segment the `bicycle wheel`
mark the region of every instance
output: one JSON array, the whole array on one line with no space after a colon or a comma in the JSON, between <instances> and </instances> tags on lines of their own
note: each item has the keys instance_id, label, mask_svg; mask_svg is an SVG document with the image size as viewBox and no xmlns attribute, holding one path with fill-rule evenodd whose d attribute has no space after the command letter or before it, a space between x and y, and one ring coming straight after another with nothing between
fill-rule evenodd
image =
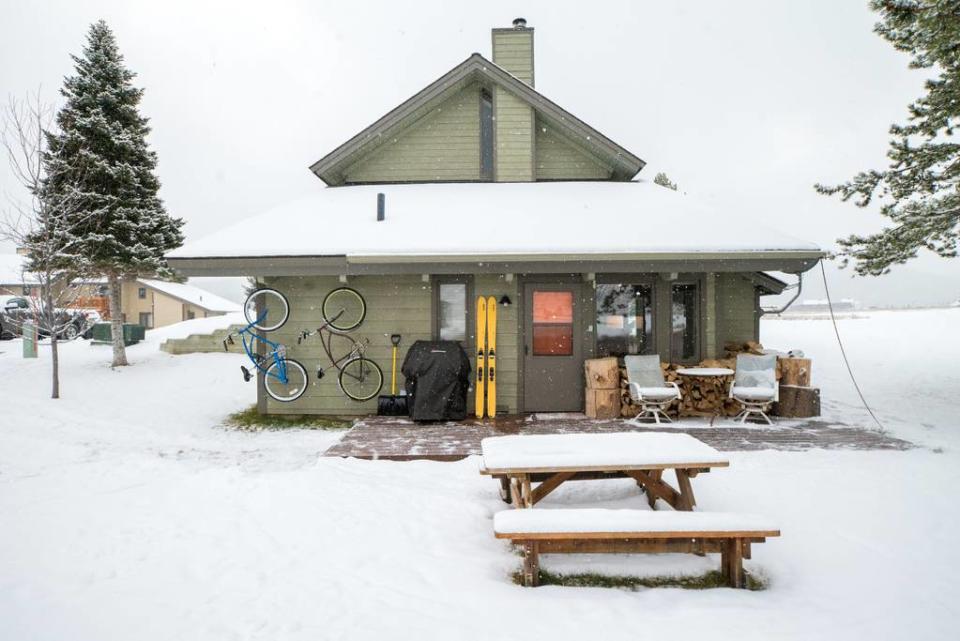
<instances>
[{"instance_id":1,"label":"bicycle wheel","mask_svg":"<svg viewBox=\"0 0 960 641\"><path fill-rule=\"evenodd\" d=\"M262 288L254 291L247 298L244 305L244 314L248 323L257 329L267 332L275 330L284 325L289 316L289 304L285 296L276 289Z\"/></svg>"},{"instance_id":2,"label":"bicycle wheel","mask_svg":"<svg viewBox=\"0 0 960 641\"><path fill-rule=\"evenodd\" d=\"M270 397L280 402L291 402L302 396L309 385L309 378L303 365L293 359L285 359L281 361L276 361L266 370L263 383L266 391ZM281 362L284 366L286 382L281 379Z\"/></svg>"},{"instance_id":3,"label":"bicycle wheel","mask_svg":"<svg viewBox=\"0 0 960 641\"><path fill-rule=\"evenodd\" d=\"M344 287L333 290L325 296L322 306L322 313L324 318L332 328L342 331L349 331L359 326L364 321L366 310L365 301L357 291L351 288Z\"/></svg>"},{"instance_id":4,"label":"bicycle wheel","mask_svg":"<svg viewBox=\"0 0 960 641\"><path fill-rule=\"evenodd\" d=\"M373 361L364 357L357 357L346 362L340 370L338 380L342 391L351 399L357 401L364 401L372 399L379 394L383 384L383 373L379 366Z\"/></svg>"}]
</instances>

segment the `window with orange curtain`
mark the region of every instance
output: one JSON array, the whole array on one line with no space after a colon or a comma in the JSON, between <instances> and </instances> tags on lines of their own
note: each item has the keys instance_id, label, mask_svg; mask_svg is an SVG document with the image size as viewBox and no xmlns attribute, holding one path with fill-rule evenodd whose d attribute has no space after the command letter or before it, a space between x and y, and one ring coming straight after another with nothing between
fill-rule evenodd
<instances>
[{"instance_id":1,"label":"window with orange curtain","mask_svg":"<svg viewBox=\"0 0 960 641\"><path fill-rule=\"evenodd\" d=\"M572 292L556 291L534 291L532 303L532 322L533 356L568 356L573 354L573 314L574 308Z\"/></svg>"}]
</instances>

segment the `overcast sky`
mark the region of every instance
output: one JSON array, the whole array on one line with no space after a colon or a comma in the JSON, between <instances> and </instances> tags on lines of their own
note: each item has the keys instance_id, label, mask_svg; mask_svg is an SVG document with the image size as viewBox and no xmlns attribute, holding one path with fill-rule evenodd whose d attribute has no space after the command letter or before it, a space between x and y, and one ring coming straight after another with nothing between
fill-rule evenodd
<instances>
[{"instance_id":1,"label":"overcast sky","mask_svg":"<svg viewBox=\"0 0 960 641\"><path fill-rule=\"evenodd\" d=\"M683 190L714 205L718 216L736 210L830 249L836 237L878 228L880 217L814 193L813 183L842 181L860 170L884 167L888 126L904 118L907 104L921 94L924 73L907 69L908 58L871 31L875 18L864 0L623 2L382 2L154 0L150 1L0 0L0 94L21 96L40 87L44 98L56 103L63 77L73 72L69 53L80 53L89 23L106 18L145 95L141 108L151 121L164 199L171 214L187 219L187 238L197 238L263 210L324 188L306 167L474 52L490 56L490 28L507 26L519 14L535 29L537 89L647 161L642 178L664 170ZM960 298L960 261L927 256L880 279L851 279L850 272L829 271L833 296L851 296L869 304L936 304ZM810 272L805 298L820 296L819 273ZM2 172L0 190L15 191L8 173ZM254 233L297 234L296 228Z\"/></svg>"}]
</instances>

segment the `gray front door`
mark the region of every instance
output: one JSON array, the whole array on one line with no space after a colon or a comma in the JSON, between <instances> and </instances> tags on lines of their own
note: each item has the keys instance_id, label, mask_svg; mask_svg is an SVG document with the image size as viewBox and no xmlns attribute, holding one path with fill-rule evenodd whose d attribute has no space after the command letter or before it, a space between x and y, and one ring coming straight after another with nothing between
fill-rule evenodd
<instances>
[{"instance_id":1,"label":"gray front door","mask_svg":"<svg viewBox=\"0 0 960 641\"><path fill-rule=\"evenodd\" d=\"M583 360L582 355L583 333L580 310L581 284L577 282L565 283L525 283L523 295L524 312L523 407L526 412L583 411Z\"/></svg>"}]
</instances>

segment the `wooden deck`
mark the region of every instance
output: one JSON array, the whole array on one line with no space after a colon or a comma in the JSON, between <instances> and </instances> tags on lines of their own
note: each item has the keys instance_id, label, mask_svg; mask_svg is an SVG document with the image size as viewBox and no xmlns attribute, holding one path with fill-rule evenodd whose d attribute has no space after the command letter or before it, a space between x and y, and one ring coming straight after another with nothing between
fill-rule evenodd
<instances>
[{"instance_id":1,"label":"wooden deck","mask_svg":"<svg viewBox=\"0 0 960 641\"><path fill-rule=\"evenodd\" d=\"M915 447L911 443L873 431L844 425L832 425L821 421L791 422L773 426L735 426L728 424L711 428L706 420L688 419L673 427L640 426L621 420L597 420L574 415L553 415L544 418L533 416L510 416L489 420L470 419L460 422L420 424L404 419L381 417L371 417L361 420L336 444L326 451L325 456L368 459L453 461L480 454L480 441L486 437L513 434L585 433L661 431L674 430L687 433L722 451L746 451L770 449L792 451L811 449L903 450Z\"/></svg>"}]
</instances>

